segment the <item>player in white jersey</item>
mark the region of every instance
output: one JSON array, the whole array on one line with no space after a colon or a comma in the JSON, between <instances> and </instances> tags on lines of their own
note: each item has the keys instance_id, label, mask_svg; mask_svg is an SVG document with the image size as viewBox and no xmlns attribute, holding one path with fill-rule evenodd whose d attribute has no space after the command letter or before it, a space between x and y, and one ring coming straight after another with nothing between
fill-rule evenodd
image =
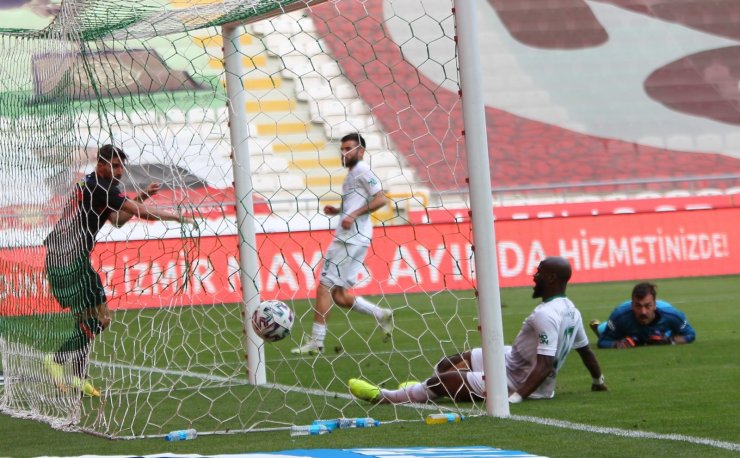
<instances>
[{"instance_id":1,"label":"player in white jersey","mask_svg":"<svg viewBox=\"0 0 740 458\"><path fill-rule=\"evenodd\" d=\"M324 342L327 331L327 319L333 302L342 307L375 317L386 338L390 337L393 327L391 310L379 307L361 296L354 296L349 291L356 283L358 275L365 269L364 260L371 242L373 229L370 214L386 205L387 201L379 179L363 160L366 144L361 134L353 133L345 136L341 139L342 164L349 170L342 187L342 200L340 208L328 205L324 208L324 213L330 216L341 215L340 225L337 227L333 241L325 254L314 309L314 319L311 338L304 344L290 351L294 354L317 354L323 352Z\"/></svg>"},{"instance_id":2,"label":"player in white jersey","mask_svg":"<svg viewBox=\"0 0 740 458\"><path fill-rule=\"evenodd\" d=\"M553 398L555 391L555 378L570 351L575 348L592 378L591 391L607 391L603 376L596 357L590 348L579 311L565 295L566 286L571 276L571 267L563 257L548 257L541 262L533 278L535 283L532 297L544 299L525 320L512 346L506 348L505 360L510 403L517 403L526 398L536 399ZM444 358L436 365L434 375L424 382L403 384L398 390L386 390L359 379L351 379L349 383L350 391L358 398L377 403L423 402L447 395L457 401L471 401L485 398L484 372L482 350L477 348L470 351Z\"/></svg>"}]
</instances>

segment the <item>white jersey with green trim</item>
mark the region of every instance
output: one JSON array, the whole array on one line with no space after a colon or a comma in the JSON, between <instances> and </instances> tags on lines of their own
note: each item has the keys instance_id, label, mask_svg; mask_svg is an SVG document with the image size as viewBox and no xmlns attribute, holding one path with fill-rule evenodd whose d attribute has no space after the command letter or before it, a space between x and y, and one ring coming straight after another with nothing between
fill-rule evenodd
<instances>
[{"instance_id":1,"label":"white jersey with green trim","mask_svg":"<svg viewBox=\"0 0 740 458\"><path fill-rule=\"evenodd\" d=\"M525 321L512 346L511 351L506 354L506 365L509 384L517 388L521 386L537 363L537 354L555 357L554 370L546 379L529 397L534 399L541 398L553 398L555 391L555 379L557 373L563 365L568 354L572 349L587 346L589 342L583 326L581 314L569 298L562 296L556 296L538 305Z\"/></svg>"},{"instance_id":2,"label":"white jersey with green trim","mask_svg":"<svg viewBox=\"0 0 740 458\"><path fill-rule=\"evenodd\" d=\"M335 238L348 244L370 246L373 228L369 213L363 214L355 219L354 223L347 229L341 228L341 220L349 214L362 207L367 207L374 195L383 190L379 179L372 171L367 163L359 161L347 174L342 187L342 197L341 212L339 220L340 224L336 229Z\"/></svg>"}]
</instances>

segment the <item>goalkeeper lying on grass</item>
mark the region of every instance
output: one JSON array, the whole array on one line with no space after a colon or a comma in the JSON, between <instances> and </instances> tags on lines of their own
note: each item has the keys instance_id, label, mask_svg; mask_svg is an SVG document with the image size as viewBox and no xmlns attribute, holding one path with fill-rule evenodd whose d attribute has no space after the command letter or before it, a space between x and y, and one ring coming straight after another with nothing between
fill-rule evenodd
<instances>
[{"instance_id":1,"label":"goalkeeper lying on grass","mask_svg":"<svg viewBox=\"0 0 740 458\"><path fill-rule=\"evenodd\" d=\"M692 343L695 339L695 332L683 313L665 301L656 300L656 285L644 282L636 285L632 292L632 299L621 304L611 313L608 322L602 323L597 320L592 320L589 325L598 337L598 348L629 348L641 345L656 345Z\"/></svg>"}]
</instances>

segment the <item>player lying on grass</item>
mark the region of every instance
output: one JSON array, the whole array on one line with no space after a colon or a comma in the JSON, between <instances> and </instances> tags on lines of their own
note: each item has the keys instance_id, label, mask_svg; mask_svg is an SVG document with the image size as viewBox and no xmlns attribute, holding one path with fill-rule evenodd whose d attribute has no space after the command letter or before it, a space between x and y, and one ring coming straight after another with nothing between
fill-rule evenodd
<instances>
[{"instance_id":1,"label":"player lying on grass","mask_svg":"<svg viewBox=\"0 0 740 458\"><path fill-rule=\"evenodd\" d=\"M590 348L579 311L565 295L566 286L571 276L571 267L566 259L559 257L548 257L541 262L534 276L533 298L542 298L542 302L538 305L525 321L512 346L506 348L505 358L510 402L517 403L525 399L545 399L554 397L556 376L571 349L575 349L592 377L591 391L606 391L607 387L596 356ZM433 376L423 382L405 383L396 390L386 390L359 379L350 379L349 384L350 392L357 398L376 403L424 402L446 396L458 401L482 400L485 396L482 349L476 349L444 358L436 365Z\"/></svg>"},{"instance_id":2,"label":"player lying on grass","mask_svg":"<svg viewBox=\"0 0 740 458\"><path fill-rule=\"evenodd\" d=\"M693 328L688 322L684 313L674 307L668 302L657 300L657 286L651 283L643 282L636 285L633 289L631 299L621 304L611 313L608 322L602 323L598 320L592 320L589 325L598 337L598 347L603 348L631 348L636 346L645 345L684 344L695 341L695 332Z\"/></svg>"},{"instance_id":3,"label":"player lying on grass","mask_svg":"<svg viewBox=\"0 0 740 458\"><path fill-rule=\"evenodd\" d=\"M100 396L99 392L86 378L87 357L90 342L101 332L108 327L111 321L109 314L106 295L99 275L93 268L90 258L95 242L96 235L107 221L119 227L134 216L149 220L165 220L192 223L192 219L145 206L142 202L159 190L158 184L151 184L133 200L124 196L118 186L123 173L127 156L121 149L110 145L103 145L98 152L95 170L75 185L73 193L62 216L44 242L46 249L46 271L52 293L63 309L70 309L75 317L75 324L68 339L62 344L56 353L45 358L44 363L54 382L61 389L66 389L63 364L71 359L74 373L71 379L72 386L89 396Z\"/></svg>"}]
</instances>

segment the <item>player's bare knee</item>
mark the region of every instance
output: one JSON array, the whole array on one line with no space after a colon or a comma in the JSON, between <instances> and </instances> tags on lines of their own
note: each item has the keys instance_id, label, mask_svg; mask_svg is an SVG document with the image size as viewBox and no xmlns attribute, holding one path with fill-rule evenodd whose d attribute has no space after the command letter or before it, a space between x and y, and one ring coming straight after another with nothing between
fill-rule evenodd
<instances>
[{"instance_id":1,"label":"player's bare knee","mask_svg":"<svg viewBox=\"0 0 740 458\"><path fill-rule=\"evenodd\" d=\"M430 391L441 397L448 397L457 401L467 401L471 399L471 389L467 381L467 372L449 371L430 378L427 382L427 386Z\"/></svg>"},{"instance_id":2,"label":"player's bare knee","mask_svg":"<svg viewBox=\"0 0 740 458\"><path fill-rule=\"evenodd\" d=\"M353 306L355 297L350 294L344 288L338 287L334 287L332 290L332 296L334 303L344 308L350 308Z\"/></svg>"},{"instance_id":3,"label":"player's bare knee","mask_svg":"<svg viewBox=\"0 0 740 458\"><path fill-rule=\"evenodd\" d=\"M447 356L443 357L435 366L434 371L435 375L441 374L446 372L464 370L469 370L469 363L465 359L463 354L455 354L457 355Z\"/></svg>"},{"instance_id":4,"label":"player's bare knee","mask_svg":"<svg viewBox=\"0 0 740 458\"><path fill-rule=\"evenodd\" d=\"M454 368L454 364L452 361L454 356L445 356L440 360L438 361L434 367L434 374L437 375L451 370Z\"/></svg>"}]
</instances>

